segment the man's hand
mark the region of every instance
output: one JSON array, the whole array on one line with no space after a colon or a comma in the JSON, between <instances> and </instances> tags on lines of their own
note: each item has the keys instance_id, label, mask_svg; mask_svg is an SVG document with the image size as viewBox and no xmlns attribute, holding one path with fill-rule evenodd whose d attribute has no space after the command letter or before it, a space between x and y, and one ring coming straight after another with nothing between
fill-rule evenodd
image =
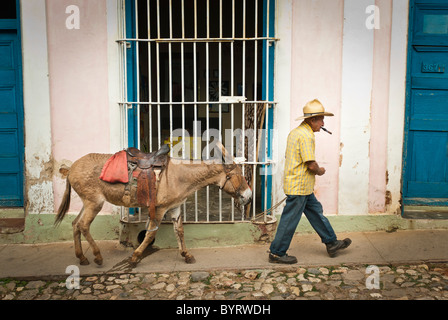
<instances>
[{"instance_id":1,"label":"man's hand","mask_svg":"<svg viewBox=\"0 0 448 320\"><path fill-rule=\"evenodd\" d=\"M325 174L326 171L324 167L319 167L317 174L317 175L321 176L321 175Z\"/></svg>"},{"instance_id":2,"label":"man's hand","mask_svg":"<svg viewBox=\"0 0 448 320\"><path fill-rule=\"evenodd\" d=\"M309 170L314 174L321 176L321 175L325 174L326 171L324 167L319 167L319 166L316 161L310 161L306 163L308 164L307 165L308 169Z\"/></svg>"}]
</instances>

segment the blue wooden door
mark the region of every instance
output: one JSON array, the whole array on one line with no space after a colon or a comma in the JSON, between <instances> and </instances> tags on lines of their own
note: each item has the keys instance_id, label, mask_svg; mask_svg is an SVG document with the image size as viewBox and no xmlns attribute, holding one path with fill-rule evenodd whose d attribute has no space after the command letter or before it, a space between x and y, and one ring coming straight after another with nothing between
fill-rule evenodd
<instances>
[{"instance_id":1,"label":"blue wooden door","mask_svg":"<svg viewBox=\"0 0 448 320\"><path fill-rule=\"evenodd\" d=\"M12 207L23 206L23 158L24 154L23 133L22 73L21 66L21 53L19 19L17 14L18 2L14 1L3 1L0 5L0 44L0 206L5 207Z\"/></svg>"},{"instance_id":2,"label":"blue wooden door","mask_svg":"<svg viewBox=\"0 0 448 320\"><path fill-rule=\"evenodd\" d=\"M448 200L448 4L446 0L411 0L408 64L407 103L405 141L403 197L405 205L435 205L446 204Z\"/></svg>"}]
</instances>

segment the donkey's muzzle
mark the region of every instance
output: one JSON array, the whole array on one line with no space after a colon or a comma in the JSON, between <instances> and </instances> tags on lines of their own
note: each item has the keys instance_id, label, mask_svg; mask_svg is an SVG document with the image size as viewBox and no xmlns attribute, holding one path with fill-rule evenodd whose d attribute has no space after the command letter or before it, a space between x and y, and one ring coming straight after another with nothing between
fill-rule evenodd
<instances>
[{"instance_id":1,"label":"donkey's muzzle","mask_svg":"<svg viewBox=\"0 0 448 320\"><path fill-rule=\"evenodd\" d=\"M247 205L252 199L252 192L250 188L247 188L245 191L240 194L240 198L239 200L241 205Z\"/></svg>"}]
</instances>

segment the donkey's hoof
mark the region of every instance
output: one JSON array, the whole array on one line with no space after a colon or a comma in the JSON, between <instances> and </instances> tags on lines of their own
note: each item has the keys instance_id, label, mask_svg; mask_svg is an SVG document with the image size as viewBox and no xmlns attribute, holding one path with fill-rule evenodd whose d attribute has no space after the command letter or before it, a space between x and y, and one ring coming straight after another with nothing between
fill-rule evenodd
<instances>
[{"instance_id":1,"label":"donkey's hoof","mask_svg":"<svg viewBox=\"0 0 448 320\"><path fill-rule=\"evenodd\" d=\"M186 256L185 258L185 262L188 264L192 264L196 263L196 261L194 257L195 256Z\"/></svg>"},{"instance_id":2,"label":"donkey's hoof","mask_svg":"<svg viewBox=\"0 0 448 320\"><path fill-rule=\"evenodd\" d=\"M94 261L97 265L101 266L103 263L103 259L101 258L95 258Z\"/></svg>"},{"instance_id":3,"label":"donkey's hoof","mask_svg":"<svg viewBox=\"0 0 448 320\"><path fill-rule=\"evenodd\" d=\"M85 259L80 259L80 265L89 265L90 264L87 258L83 258Z\"/></svg>"},{"instance_id":4,"label":"donkey's hoof","mask_svg":"<svg viewBox=\"0 0 448 320\"><path fill-rule=\"evenodd\" d=\"M132 256L129 260L129 265L134 268L135 267L136 267L140 260L139 256L132 255Z\"/></svg>"}]
</instances>

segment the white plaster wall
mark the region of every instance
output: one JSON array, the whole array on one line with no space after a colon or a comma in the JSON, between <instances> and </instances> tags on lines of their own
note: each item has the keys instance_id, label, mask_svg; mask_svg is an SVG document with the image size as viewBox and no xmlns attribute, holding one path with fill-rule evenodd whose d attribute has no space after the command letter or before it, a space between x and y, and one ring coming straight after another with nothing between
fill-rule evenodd
<instances>
[{"instance_id":1,"label":"white plaster wall","mask_svg":"<svg viewBox=\"0 0 448 320\"><path fill-rule=\"evenodd\" d=\"M388 178L387 189L391 194L391 202L386 209L390 213L396 213L400 208L401 191L402 169L402 163L404 128L405 99L406 83L407 42L408 36L409 0L394 0L393 5L391 45L389 103L389 112L388 117L389 121L388 130L388 149L387 162Z\"/></svg>"},{"instance_id":2,"label":"white plaster wall","mask_svg":"<svg viewBox=\"0 0 448 320\"><path fill-rule=\"evenodd\" d=\"M374 0L344 0L344 19L342 72L341 141L341 162L339 176L339 200L338 215L368 214L368 196L369 176L370 108L371 101L374 34L372 30L368 29L365 24L367 16L365 12L368 6L374 4Z\"/></svg>"},{"instance_id":3,"label":"white plaster wall","mask_svg":"<svg viewBox=\"0 0 448 320\"><path fill-rule=\"evenodd\" d=\"M291 76L291 63L292 9L292 0L277 1L276 12L276 37L280 39L276 43L274 80L275 78L274 91L274 100L278 102L276 108L274 129L276 129L276 140L273 145L276 164L273 173L273 205L284 198L283 185L283 176L286 145L286 137L288 136L290 129L289 125L290 121L290 106ZM276 209L275 214L280 214L282 210L283 205Z\"/></svg>"},{"instance_id":4,"label":"white plaster wall","mask_svg":"<svg viewBox=\"0 0 448 320\"><path fill-rule=\"evenodd\" d=\"M109 110L109 117L110 153L114 153L120 150L124 147L121 142L123 133L122 132L120 110L118 103L120 96L120 76L119 72L121 60L119 54L119 46L116 41L119 37L119 31L118 22L120 18L118 10L118 0L106 0L107 20L107 48L108 82ZM120 207L107 203L103 208L102 213L110 213L115 214L120 212Z\"/></svg>"},{"instance_id":5,"label":"white plaster wall","mask_svg":"<svg viewBox=\"0 0 448 320\"><path fill-rule=\"evenodd\" d=\"M53 186L51 178L52 170L51 122L48 71L46 11L45 0L21 0L21 10L23 77L25 144L26 200L28 204L27 213L53 213L54 202L53 195Z\"/></svg>"},{"instance_id":6,"label":"white plaster wall","mask_svg":"<svg viewBox=\"0 0 448 320\"><path fill-rule=\"evenodd\" d=\"M120 77L119 70L121 61L119 55L119 46L116 41L119 37L119 31L118 22L121 17L119 17L117 0L106 0L107 20L107 34L108 84L109 104L110 116L110 153L114 153L125 147L121 145L121 125L120 110L118 105L120 89Z\"/></svg>"}]
</instances>

